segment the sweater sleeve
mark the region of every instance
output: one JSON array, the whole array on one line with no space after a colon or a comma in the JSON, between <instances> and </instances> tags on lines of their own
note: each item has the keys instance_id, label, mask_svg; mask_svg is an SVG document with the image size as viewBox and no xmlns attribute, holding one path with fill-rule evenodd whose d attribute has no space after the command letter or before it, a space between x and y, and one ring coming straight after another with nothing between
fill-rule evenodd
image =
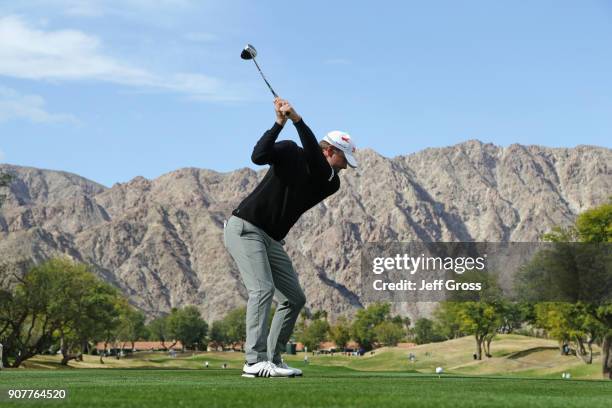
<instances>
[{"instance_id":1,"label":"sweater sleeve","mask_svg":"<svg viewBox=\"0 0 612 408\"><path fill-rule=\"evenodd\" d=\"M329 181L334 174L334 172L332 168L327 161L315 136L309 127L305 124L302 119L294 124L298 132L307 162L311 172L316 178L324 178Z\"/></svg>"},{"instance_id":2,"label":"sweater sleeve","mask_svg":"<svg viewBox=\"0 0 612 408\"><path fill-rule=\"evenodd\" d=\"M265 132L256 144L252 153L251 159L253 163L259 165L272 164L277 161L278 157L275 147L275 142L279 135L283 127L275 122L272 128Z\"/></svg>"}]
</instances>

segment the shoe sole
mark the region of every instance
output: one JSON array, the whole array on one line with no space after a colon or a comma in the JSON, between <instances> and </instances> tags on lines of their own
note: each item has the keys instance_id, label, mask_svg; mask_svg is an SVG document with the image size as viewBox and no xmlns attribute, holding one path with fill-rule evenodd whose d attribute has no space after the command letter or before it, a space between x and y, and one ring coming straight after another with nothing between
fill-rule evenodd
<instances>
[{"instance_id":1,"label":"shoe sole","mask_svg":"<svg viewBox=\"0 0 612 408\"><path fill-rule=\"evenodd\" d=\"M295 374L288 376L280 376L266 377L262 377L255 374L244 373L243 371L242 376L242 377L247 378L293 378L297 376Z\"/></svg>"}]
</instances>

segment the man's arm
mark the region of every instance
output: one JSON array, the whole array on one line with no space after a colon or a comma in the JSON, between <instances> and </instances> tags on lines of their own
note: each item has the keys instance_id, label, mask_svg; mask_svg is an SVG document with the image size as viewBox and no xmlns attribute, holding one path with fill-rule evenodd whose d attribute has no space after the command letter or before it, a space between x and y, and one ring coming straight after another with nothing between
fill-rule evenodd
<instances>
[{"instance_id":1,"label":"man's arm","mask_svg":"<svg viewBox=\"0 0 612 408\"><path fill-rule=\"evenodd\" d=\"M256 144L252 153L251 159L254 164L260 165L271 164L275 162L276 158L274 145L283 127L283 126L275 122L272 128L265 132Z\"/></svg>"},{"instance_id":2,"label":"man's arm","mask_svg":"<svg viewBox=\"0 0 612 408\"><path fill-rule=\"evenodd\" d=\"M310 128L306 125L301 117L298 121L294 123L299 135L301 142L311 173L317 176L325 177L325 179L329 179L330 175L333 170L324 156L316 138Z\"/></svg>"},{"instance_id":3,"label":"man's arm","mask_svg":"<svg viewBox=\"0 0 612 408\"><path fill-rule=\"evenodd\" d=\"M278 147L275 143L287 119L286 115L279 110L282 103L280 98L276 97L273 102L276 116L276 121L272 128L265 132L255 146L251 157L252 163L259 165L271 164L277 162L280 152Z\"/></svg>"},{"instance_id":4,"label":"man's arm","mask_svg":"<svg viewBox=\"0 0 612 408\"><path fill-rule=\"evenodd\" d=\"M315 136L309 127L306 125L301 117L287 101L282 100L282 105L279 110L292 120L298 132L310 171L316 177L324 178L329 181L333 175L333 170L327 161L321 149Z\"/></svg>"}]
</instances>

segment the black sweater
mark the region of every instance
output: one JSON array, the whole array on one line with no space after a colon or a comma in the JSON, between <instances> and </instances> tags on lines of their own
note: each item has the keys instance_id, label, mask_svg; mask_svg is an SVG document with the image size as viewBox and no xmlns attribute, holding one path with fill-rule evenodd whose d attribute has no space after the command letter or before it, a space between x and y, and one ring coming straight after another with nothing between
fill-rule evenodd
<instances>
[{"instance_id":1,"label":"black sweater","mask_svg":"<svg viewBox=\"0 0 612 408\"><path fill-rule=\"evenodd\" d=\"M269 236L278 241L283 239L302 214L327 197L338 191L340 184L339 178L324 156L315 136L306 124L301 120L295 123L303 148L288 140L275 142L283 127L276 123L273 127L264 133L254 148L252 155L252 162L258 165L270 164L270 168L261 183L239 205L232 214L249 222L265 231Z\"/></svg>"}]
</instances>

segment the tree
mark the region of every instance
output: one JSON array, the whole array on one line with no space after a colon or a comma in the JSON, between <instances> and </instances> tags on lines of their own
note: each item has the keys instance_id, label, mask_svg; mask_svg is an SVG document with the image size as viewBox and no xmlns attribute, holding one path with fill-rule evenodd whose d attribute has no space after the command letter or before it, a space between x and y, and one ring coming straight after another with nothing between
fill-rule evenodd
<instances>
[{"instance_id":1,"label":"tree","mask_svg":"<svg viewBox=\"0 0 612 408\"><path fill-rule=\"evenodd\" d=\"M59 338L62 357L61 365L67 365L69 360L82 357L88 350L88 341L92 339L103 335L104 331L118 322L114 319L118 314L117 305L120 297L117 291L94 275L88 265L73 262L66 258L56 258L47 261L33 268L34 274L43 273L50 279L48 288L50 295L48 307L53 320L58 323L57 334Z\"/></svg>"},{"instance_id":2,"label":"tree","mask_svg":"<svg viewBox=\"0 0 612 408\"><path fill-rule=\"evenodd\" d=\"M594 243L608 243L612 242L612 196L607 203L586 211L580 214L576 221L576 229L578 237L581 242ZM609 300L593 308L589 308L589 317L597 320L600 324L601 330L600 334L602 338L602 375L612 380L612 304Z\"/></svg>"},{"instance_id":3,"label":"tree","mask_svg":"<svg viewBox=\"0 0 612 408\"><path fill-rule=\"evenodd\" d=\"M604 326L602 348L603 353L602 358L602 370L603 376L612 379L612 329L611 331L612 323L612 303L608 303L598 307L596 310L596 317Z\"/></svg>"},{"instance_id":4,"label":"tree","mask_svg":"<svg viewBox=\"0 0 612 408\"><path fill-rule=\"evenodd\" d=\"M235 343L240 343L241 350L243 350L246 339L246 307L239 307L232 310L221 320L216 321L212 324L209 335L209 340L215 343L216 346L220 346L223 348L227 345L235 345ZM270 318L268 324L272 323Z\"/></svg>"},{"instance_id":5,"label":"tree","mask_svg":"<svg viewBox=\"0 0 612 408\"><path fill-rule=\"evenodd\" d=\"M152 340L160 341L163 349L166 350L168 349L165 344L166 340L167 341L173 340L169 336L169 331L167 323L167 316L160 316L151 321L147 326L147 330L149 333L149 338Z\"/></svg>"},{"instance_id":6,"label":"tree","mask_svg":"<svg viewBox=\"0 0 612 408\"><path fill-rule=\"evenodd\" d=\"M225 345L231 342L229 339L227 323L224 318L223 320L218 320L213 322L210 331L209 336L209 340L214 343L215 347L221 346L223 350Z\"/></svg>"},{"instance_id":7,"label":"tree","mask_svg":"<svg viewBox=\"0 0 612 408\"><path fill-rule=\"evenodd\" d=\"M459 313L460 319L460 326L462 330L469 334L474 334L476 342L476 358L481 361L483 348L487 357L491 357L490 348L491 339L495 336L498 327L502 325L502 319L499 306L497 303L478 301L479 302L469 301L460 304Z\"/></svg>"},{"instance_id":8,"label":"tree","mask_svg":"<svg viewBox=\"0 0 612 408\"><path fill-rule=\"evenodd\" d=\"M415 322L415 326L412 330L414 334L414 341L418 344L425 344L434 342L438 342L444 340L444 339L441 335L437 333L434 327L434 323L432 320L425 318L420 318Z\"/></svg>"},{"instance_id":9,"label":"tree","mask_svg":"<svg viewBox=\"0 0 612 408\"><path fill-rule=\"evenodd\" d=\"M592 345L596 338L603 328L598 320L592 316L597 312L588 308L594 308L594 306L579 302L575 303L557 302L542 302L535 305L536 326L545 329L550 336L558 340L561 354L565 354L565 347L573 343L573 348L576 352L576 355L588 364L592 364L593 354Z\"/></svg>"},{"instance_id":10,"label":"tree","mask_svg":"<svg viewBox=\"0 0 612 408\"><path fill-rule=\"evenodd\" d=\"M602 357L602 373L605 378L612 379L612 303L610 299L610 283L612 279L612 256L609 245L600 244L612 242L612 196L609 202L583 212L577 218L575 224L569 227L553 227L551 232L543 236L543 240L555 243L552 249L534 261L540 264L530 265L519 275L517 286L527 290L520 293L537 295L539 290L546 290L547 299L563 300L576 305L581 302L584 308L566 307L557 305L557 310L564 316L554 316L557 321L554 327L560 331L562 327L573 332L573 336L578 344L576 352L583 354L579 339L584 335L591 336L601 339ZM571 245L567 242L587 243L591 245Z\"/></svg>"},{"instance_id":11,"label":"tree","mask_svg":"<svg viewBox=\"0 0 612 408\"><path fill-rule=\"evenodd\" d=\"M581 249L579 245L559 242L542 248L525 264L520 267L515 279L515 292L519 295L521 300L532 302L546 301L567 302L573 302L590 295L582 283L588 280L588 276L582 273L583 269L579 258L583 257L579 253Z\"/></svg>"},{"instance_id":12,"label":"tree","mask_svg":"<svg viewBox=\"0 0 612 408\"><path fill-rule=\"evenodd\" d=\"M348 321L345 317L339 317L335 324L330 327L329 332L331 340L334 342L339 349L344 349L346 346L350 339L350 325Z\"/></svg>"},{"instance_id":13,"label":"tree","mask_svg":"<svg viewBox=\"0 0 612 408\"><path fill-rule=\"evenodd\" d=\"M486 356L491 357L490 345L494 337L504 324L503 313L502 290L498 283L496 275L490 272L473 270L466 272L455 279L460 283L480 282L483 288L479 291L456 291L450 294L451 301L455 301L456 305L452 306L458 318L459 330L467 334L473 334L476 342L476 357L479 361L482 357L483 348Z\"/></svg>"},{"instance_id":14,"label":"tree","mask_svg":"<svg viewBox=\"0 0 612 408\"><path fill-rule=\"evenodd\" d=\"M377 302L370 304L367 308L358 310L351 329L352 337L366 350L371 350L377 339L374 329L377 325L388 319L390 315L390 304Z\"/></svg>"},{"instance_id":15,"label":"tree","mask_svg":"<svg viewBox=\"0 0 612 408\"><path fill-rule=\"evenodd\" d=\"M104 346L103 352L99 353L99 360L101 364L105 364L103 358L105 357L108 343L116 339L116 332L121 323L121 309L120 305L124 299L116 290L114 299L109 301L113 306L107 305L98 309L96 315L96 321L99 325L99 329L92 336L93 343L103 342Z\"/></svg>"},{"instance_id":16,"label":"tree","mask_svg":"<svg viewBox=\"0 0 612 408\"><path fill-rule=\"evenodd\" d=\"M528 320L531 313L530 305L526 303L512 302L502 302L501 306L502 312L502 326L499 330L503 333L512 333L516 329L520 328L523 323Z\"/></svg>"},{"instance_id":17,"label":"tree","mask_svg":"<svg viewBox=\"0 0 612 408\"><path fill-rule=\"evenodd\" d=\"M599 242L612 242L612 197L610 197L610 201L607 203L581 213L577 218L575 225L579 241L592 243Z\"/></svg>"},{"instance_id":18,"label":"tree","mask_svg":"<svg viewBox=\"0 0 612 408\"><path fill-rule=\"evenodd\" d=\"M391 321L385 321L380 323L374 327L374 333L378 342L386 346L396 346L401 339L405 337L405 334L403 324Z\"/></svg>"},{"instance_id":19,"label":"tree","mask_svg":"<svg viewBox=\"0 0 612 408\"><path fill-rule=\"evenodd\" d=\"M411 324L411 320L409 316L405 316L405 317L399 315L395 315L391 320L391 322L399 325L404 327L407 331L409 329Z\"/></svg>"},{"instance_id":20,"label":"tree","mask_svg":"<svg viewBox=\"0 0 612 408\"><path fill-rule=\"evenodd\" d=\"M182 309L173 309L171 313L168 317L168 326L170 335L175 339L181 341L183 348L192 348L197 343L202 344L207 333L208 325L201 317L199 310L194 306L187 306Z\"/></svg>"},{"instance_id":21,"label":"tree","mask_svg":"<svg viewBox=\"0 0 612 408\"><path fill-rule=\"evenodd\" d=\"M124 298L122 300L118 305L118 309L120 310L119 323L116 334L117 339L123 342L131 342L131 348L134 349L134 342L146 336L145 315L140 311L131 306Z\"/></svg>"},{"instance_id":22,"label":"tree","mask_svg":"<svg viewBox=\"0 0 612 408\"><path fill-rule=\"evenodd\" d=\"M96 344L99 340L107 342L120 323L120 311L117 306L121 299L124 299L114 287L96 278L96 281L91 286L83 301L83 313L85 317L79 319L78 326L74 329L81 346L80 355L89 352L90 346L90 341ZM103 363L101 354L99 360Z\"/></svg>"},{"instance_id":23,"label":"tree","mask_svg":"<svg viewBox=\"0 0 612 408\"><path fill-rule=\"evenodd\" d=\"M18 282L13 291L3 289L0 300L0 340L5 346L4 365L17 367L25 360L48 349L54 342L59 341L62 354L62 364L66 364L69 360L77 357L88 350L88 341L94 338L104 336L103 332L113 326L115 313L114 306L119 295L116 290L93 275L87 265L75 263L65 258L49 260L30 268L22 278L16 277Z\"/></svg>"},{"instance_id":24,"label":"tree","mask_svg":"<svg viewBox=\"0 0 612 408\"><path fill-rule=\"evenodd\" d=\"M320 343L326 340L329 329L329 323L325 320L320 319L312 321L306 326L304 330L297 334L297 339L304 344L304 346L311 350L317 350Z\"/></svg>"},{"instance_id":25,"label":"tree","mask_svg":"<svg viewBox=\"0 0 612 408\"><path fill-rule=\"evenodd\" d=\"M435 322L433 331L446 339L456 339L466 334L461 331L461 319L459 313L459 303L446 301L447 302L440 302L434 313Z\"/></svg>"},{"instance_id":26,"label":"tree","mask_svg":"<svg viewBox=\"0 0 612 408\"><path fill-rule=\"evenodd\" d=\"M535 323L536 327L543 328L548 334L551 337L558 340L560 353L564 354L564 346L569 343L571 335L570 333L571 329L570 325L566 318L569 313L571 306L569 303L542 302L535 305Z\"/></svg>"},{"instance_id":27,"label":"tree","mask_svg":"<svg viewBox=\"0 0 612 408\"><path fill-rule=\"evenodd\" d=\"M223 320L226 328L227 342L232 343L241 343L241 350L243 350L244 343L246 340L246 307L239 307L229 312Z\"/></svg>"},{"instance_id":28,"label":"tree","mask_svg":"<svg viewBox=\"0 0 612 408\"><path fill-rule=\"evenodd\" d=\"M49 287L50 280L40 274L28 273L22 278L15 276L18 282L14 290L4 289L0 290L0 341L3 345L3 367L19 367L22 362L49 347L53 342L53 333L57 328L58 324L48 310L49 294L45 289ZM7 269L8 265L3 265L3 270Z\"/></svg>"},{"instance_id":29,"label":"tree","mask_svg":"<svg viewBox=\"0 0 612 408\"><path fill-rule=\"evenodd\" d=\"M313 311L311 318L311 320L321 320L319 319L327 320L328 315L327 311L323 310L318 310L314 312Z\"/></svg>"}]
</instances>

